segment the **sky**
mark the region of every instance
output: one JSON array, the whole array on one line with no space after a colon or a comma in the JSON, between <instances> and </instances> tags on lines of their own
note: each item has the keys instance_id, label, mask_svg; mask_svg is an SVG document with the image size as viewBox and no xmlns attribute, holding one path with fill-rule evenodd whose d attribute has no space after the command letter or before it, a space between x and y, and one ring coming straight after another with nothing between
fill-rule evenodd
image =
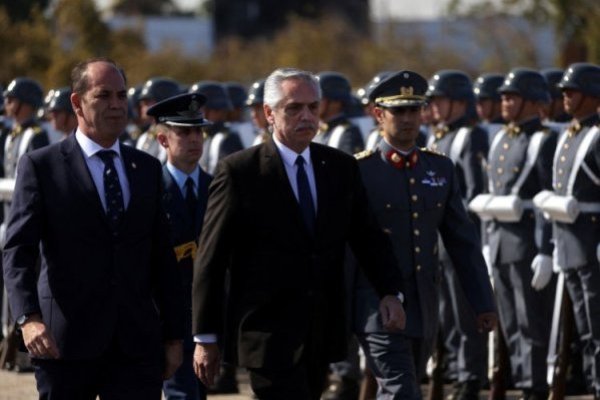
<instances>
[{"instance_id":1,"label":"sky","mask_svg":"<svg viewBox=\"0 0 600 400\"><path fill-rule=\"evenodd\" d=\"M390 17L394 19L433 19L443 14L448 0L370 0L371 6L371 12L374 20L386 19L386 17ZM205 0L173 0L184 10L192 10L197 9L199 4ZM97 4L102 8L106 7L110 2L110 0L96 0ZM476 3L481 0L462 0L466 4L471 4Z\"/></svg>"}]
</instances>

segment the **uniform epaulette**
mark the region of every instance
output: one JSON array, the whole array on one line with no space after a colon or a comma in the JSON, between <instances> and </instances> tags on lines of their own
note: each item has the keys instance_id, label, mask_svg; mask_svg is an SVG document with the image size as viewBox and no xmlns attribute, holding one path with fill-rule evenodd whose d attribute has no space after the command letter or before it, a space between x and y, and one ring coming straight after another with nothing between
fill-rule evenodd
<instances>
[{"instance_id":1,"label":"uniform epaulette","mask_svg":"<svg viewBox=\"0 0 600 400\"><path fill-rule=\"evenodd\" d=\"M43 131L42 127L38 126L35 126L31 128L33 132L34 136L35 135L42 133Z\"/></svg>"},{"instance_id":2,"label":"uniform epaulette","mask_svg":"<svg viewBox=\"0 0 600 400\"><path fill-rule=\"evenodd\" d=\"M354 157L358 160L364 159L371 156L371 155L375 154L375 151L371 149L372 150L365 150L354 154Z\"/></svg>"},{"instance_id":3,"label":"uniform epaulette","mask_svg":"<svg viewBox=\"0 0 600 400\"><path fill-rule=\"evenodd\" d=\"M420 151L427 153L436 155L445 157L446 156L442 153L438 151L430 149L431 148L422 147L421 146Z\"/></svg>"}]
</instances>

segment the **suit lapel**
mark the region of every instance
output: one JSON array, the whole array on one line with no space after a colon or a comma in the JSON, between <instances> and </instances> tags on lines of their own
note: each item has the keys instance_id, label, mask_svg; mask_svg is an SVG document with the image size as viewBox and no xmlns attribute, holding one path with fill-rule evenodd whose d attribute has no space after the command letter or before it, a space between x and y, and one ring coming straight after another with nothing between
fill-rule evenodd
<instances>
[{"instance_id":1,"label":"suit lapel","mask_svg":"<svg viewBox=\"0 0 600 400\"><path fill-rule=\"evenodd\" d=\"M328 214L327 210L330 205L329 203L331 199L330 190L332 184L326 159L318 146L311 145L311 159L313 166L317 196L317 217L315 227L315 235L318 236L326 226L326 218Z\"/></svg>"},{"instance_id":2,"label":"suit lapel","mask_svg":"<svg viewBox=\"0 0 600 400\"><path fill-rule=\"evenodd\" d=\"M296 224L300 226L303 232L308 236L310 235L305 225L300 207L291 187L287 173L283 162L274 142L270 140L263 145L264 152L262 157L263 163L261 169L267 178L271 180L269 187L273 187L274 191L269 196L280 196L282 207L290 211Z\"/></svg>"},{"instance_id":3,"label":"suit lapel","mask_svg":"<svg viewBox=\"0 0 600 400\"><path fill-rule=\"evenodd\" d=\"M75 186L79 188L83 196L98 216L107 223L106 214L102 205L99 195L88 168L82 151L75 138L75 134L71 134L70 136L61 142L61 149L67 168L73 179Z\"/></svg>"}]
</instances>

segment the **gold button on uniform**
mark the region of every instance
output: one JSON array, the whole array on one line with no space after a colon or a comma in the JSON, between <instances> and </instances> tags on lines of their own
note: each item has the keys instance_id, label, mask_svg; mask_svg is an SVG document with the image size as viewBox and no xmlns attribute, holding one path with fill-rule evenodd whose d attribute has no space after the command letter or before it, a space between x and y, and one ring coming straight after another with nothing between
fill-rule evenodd
<instances>
[{"instance_id":1,"label":"gold button on uniform","mask_svg":"<svg viewBox=\"0 0 600 400\"><path fill-rule=\"evenodd\" d=\"M386 204L385 208L386 206L386 209L390 209L391 208L391 204L387 203L389 204Z\"/></svg>"},{"instance_id":2,"label":"gold button on uniform","mask_svg":"<svg viewBox=\"0 0 600 400\"><path fill-rule=\"evenodd\" d=\"M562 175L564 173L563 169L559 169L558 172L559 175Z\"/></svg>"},{"instance_id":3,"label":"gold button on uniform","mask_svg":"<svg viewBox=\"0 0 600 400\"><path fill-rule=\"evenodd\" d=\"M520 169L518 168L520 167L514 167L513 170L514 173L518 173Z\"/></svg>"},{"instance_id":4,"label":"gold button on uniform","mask_svg":"<svg viewBox=\"0 0 600 400\"><path fill-rule=\"evenodd\" d=\"M503 146L504 149L508 149L509 148L509 144L508 143L504 143Z\"/></svg>"},{"instance_id":5,"label":"gold button on uniform","mask_svg":"<svg viewBox=\"0 0 600 400\"><path fill-rule=\"evenodd\" d=\"M562 183L560 182L558 183L557 184L557 188L560 188L558 189L562 188Z\"/></svg>"},{"instance_id":6,"label":"gold button on uniform","mask_svg":"<svg viewBox=\"0 0 600 400\"><path fill-rule=\"evenodd\" d=\"M499 161L504 161L505 160L505 156L504 155L500 155L499 157Z\"/></svg>"},{"instance_id":7,"label":"gold button on uniform","mask_svg":"<svg viewBox=\"0 0 600 400\"><path fill-rule=\"evenodd\" d=\"M415 179L414 178L410 178L409 182L411 183L409 184L415 184Z\"/></svg>"},{"instance_id":8,"label":"gold button on uniform","mask_svg":"<svg viewBox=\"0 0 600 400\"><path fill-rule=\"evenodd\" d=\"M415 247L415 251L416 253L420 253L421 249L420 251L420 247L416 246L418 247Z\"/></svg>"},{"instance_id":9,"label":"gold button on uniform","mask_svg":"<svg viewBox=\"0 0 600 400\"><path fill-rule=\"evenodd\" d=\"M416 202L418 200L418 196L416 195L412 195L411 197L413 202Z\"/></svg>"},{"instance_id":10,"label":"gold button on uniform","mask_svg":"<svg viewBox=\"0 0 600 400\"><path fill-rule=\"evenodd\" d=\"M502 168L498 168L497 171L498 174L502 174L503 173L503 169Z\"/></svg>"},{"instance_id":11,"label":"gold button on uniform","mask_svg":"<svg viewBox=\"0 0 600 400\"><path fill-rule=\"evenodd\" d=\"M414 212L412 215L413 219L417 219L419 216L418 212Z\"/></svg>"},{"instance_id":12,"label":"gold button on uniform","mask_svg":"<svg viewBox=\"0 0 600 400\"><path fill-rule=\"evenodd\" d=\"M415 236L419 236L420 235L420 231L417 229L416 228L413 232Z\"/></svg>"},{"instance_id":13,"label":"gold button on uniform","mask_svg":"<svg viewBox=\"0 0 600 400\"><path fill-rule=\"evenodd\" d=\"M563 147L565 149L567 149L571 146L567 143L565 143Z\"/></svg>"},{"instance_id":14,"label":"gold button on uniform","mask_svg":"<svg viewBox=\"0 0 600 400\"><path fill-rule=\"evenodd\" d=\"M566 160L566 158L564 155L560 157L560 161L563 162L567 161Z\"/></svg>"}]
</instances>

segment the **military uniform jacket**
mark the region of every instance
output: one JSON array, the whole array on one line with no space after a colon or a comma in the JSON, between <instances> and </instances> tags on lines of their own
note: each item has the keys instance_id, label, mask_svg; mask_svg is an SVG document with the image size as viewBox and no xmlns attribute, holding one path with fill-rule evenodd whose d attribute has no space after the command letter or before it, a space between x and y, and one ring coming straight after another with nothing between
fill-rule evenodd
<instances>
[{"instance_id":1,"label":"military uniform jacket","mask_svg":"<svg viewBox=\"0 0 600 400\"><path fill-rule=\"evenodd\" d=\"M163 180L165 184L165 191L163 195L163 202L171 230L171 236L181 277L181 291L184 295L185 319L185 335L191 335L191 292L193 277L193 260L196 254L197 242L202 229L202 224L207 204L208 190L212 177L199 168L198 174L197 205L194 219L190 216L184 196L182 192L166 166L163 166ZM189 341L186 341L187 346Z\"/></svg>"},{"instance_id":2,"label":"military uniform jacket","mask_svg":"<svg viewBox=\"0 0 600 400\"><path fill-rule=\"evenodd\" d=\"M214 174L218 161L228 155L243 149L242 143L237 133L233 131L223 122L216 122L205 129L205 136L203 146L203 152L200 161L200 165L208 174Z\"/></svg>"},{"instance_id":3,"label":"military uniform jacket","mask_svg":"<svg viewBox=\"0 0 600 400\"><path fill-rule=\"evenodd\" d=\"M226 269L230 272L230 285L224 335L226 360L250 368L289 368L298 362L303 353L303 345L309 340L319 348L323 362L338 361L344 357L347 349L345 338L347 333L344 288L344 256L347 242L364 264L366 272L380 296L397 294L402 288L402 280L388 238L382 233L368 207L366 196L356 162L352 157L329 147L314 143L309 146L314 171L317 195L317 214L313 236L306 228L298 202L290 185L283 162L274 142L269 141L226 157L220 162L211 186L198 255L195 260L193 295L193 334L222 333L224 315L222 309Z\"/></svg>"},{"instance_id":4,"label":"military uniform jacket","mask_svg":"<svg viewBox=\"0 0 600 400\"><path fill-rule=\"evenodd\" d=\"M359 154L359 168L365 184L370 204L382 229L391 240L405 284L405 306L407 322L404 334L416 338L424 338L424 343L432 343L438 320L439 303L438 299L440 276L438 248L438 232L441 237L455 266L469 302L477 314L495 310L492 292L475 225L468 218L462 200L453 164L449 158L424 150L416 150L418 159L413 168L395 168L386 157L386 153L394 150L383 140L376 151ZM382 326L377 307L377 300L372 289L360 273L354 291L354 331L359 332L386 332Z\"/></svg>"},{"instance_id":5,"label":"military uniform jacket","mask_svg":"<svg viewBox=\"0 0 600 400\"><path fill-rule=\"evenodd\" d=\"M600 242L600 213L588 213L581 212L573 224L554 222L554 237L558 258L558 264L564 268L573 268L593 262L598 262L597 249ZM573 123L572 127L563 132L559 141L554 162L554 192L559 195L566 195L569 184L569 178L575 159L578 150L587 133L600 126L600 120L597 113L590 117L577 123ZM584 157L573 184L572 195L578 202L600 203L600 134L596 134L595 138L591 143Z\"/></svg>"},{"instance_id":6,"label":"military uniform jacket","mask_svg":"<svg viewBox=\"0 0 600 400\"><path fill-rule=\"evenodd\" d=\"M314 139L315 142L327 145L338 149L348 154L354 154L363 150L365 146L360 129L354 124L344 115L342 114L330 120L323 126L321 131Z\"/></svg>"},{"instance_id":7,"label":"military uniform jacket","mask_svg":"<svg viewBox=\"0 0 600 400\"><path fill-rule=\"evenodd\" d=\"M156 125L151 125L147 131L140 135L136 143L136 148L145 152L151 155L159 160L163 164L166 162L167 158L166 150L159 142L157 138Z\"/></svg>"},{"instance_id":8,"label":"military uniform jacket","mask_svg":"<svg viewBox=\"0 0 600 400\"><path fill-rule=\"evenodd\" d=\"M509 132L507 128L497 134L492 145L488 159L489 191L496 195L510 195L524 168L527 158L528 149L533 136L537 132L543 132L539 148L539 152L527 177L517 193L520 199L530 202L536 194L543 190L551 190L552 184L552 162L557 140L557 134L542 125L539 118L534 118L517 127L518 132ZM530 204L525 209L521 219L518 223L492 221L488 227L491 262L502 264L513 263L531 259L538 253L551 255L553 246L551 242L552 230L551 225L540 212L534 211Z\"/></svg>"}]
</instances>

